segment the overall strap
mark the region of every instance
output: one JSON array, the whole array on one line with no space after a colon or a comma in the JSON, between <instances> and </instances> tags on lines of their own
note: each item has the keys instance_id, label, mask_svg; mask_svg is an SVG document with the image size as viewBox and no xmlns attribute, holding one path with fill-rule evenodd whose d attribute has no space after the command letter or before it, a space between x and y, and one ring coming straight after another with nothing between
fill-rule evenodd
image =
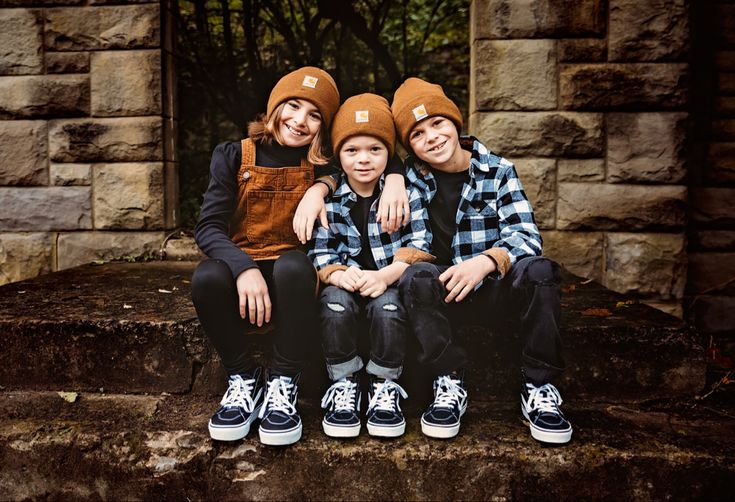
<instances>
[{"instance_id":1,"label":"overall strap","mask_svg":"<svg viewBox=\"0 0 735 502\"><path fill-rule=\"evenodd\" d=\"M254 142L249 138L241 140L242 152L242 156L241 167L251 167L255 165L256 154L256 150Z\"/></svg>"}]
</instances>

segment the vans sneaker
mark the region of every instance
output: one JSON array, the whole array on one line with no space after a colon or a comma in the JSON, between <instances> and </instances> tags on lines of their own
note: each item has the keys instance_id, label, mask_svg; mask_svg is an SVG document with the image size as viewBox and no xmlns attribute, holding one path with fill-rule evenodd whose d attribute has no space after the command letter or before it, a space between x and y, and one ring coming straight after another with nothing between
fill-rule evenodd
<instances>
[{"instance_id":1,"label":"vans sneaker","mask_svg":"<svg viewBox=\"0 0 735 502\"><path fill-rule=\"evenodd\" d=\"M458 434L460 427L460 420L467 407L467 395L462 379L452 375L444 375L436 378L433 385L434 391L434 400L422 417L421 422L422 432L429 437L445 439L454 437Z\"/></svg>"},{"instance_id":2,"label":"vans sneaker","mask_svg":"<svg viewBox=\"0 0 735 502\"><path fill-rule=\"evenodd\" d=\"M521 395L521 409L524 417L528 420L532 437L540 442L560 444L569 442L572 435L572 427L559 408L563 401L558 390L550 383L538 387L524 378Z\"/></svg>"},{"instance_id":3,"label":"vans sneaker","mask_svg":"<svg viewBox=\"0 0 735 502\"><path fill-rule=\"evenodd\" d=\"M372 376L371 381L367 414L367 427L369 435L377 437L397 437L404 434L406 425L399 401L401 397L407 398L407 394L403 388L393 380L380 378Z\"/></svg>"},{"instance_id":4,"label":"vans sneaker","mask_svg":"<svg viewBox=\"0 0 735 502\"><path fill-rule=\"evenodd\" d=\"M323 429L327 436L338 438L350 438L359 436L361 425L359 414L360 404L360 395L357 382L354 377L350 376L336 381L326 392L321 401L321 407L327 410L322 423Z\"/></svg>"},{"instance_id":5,"label":"vans sneaker","mask_svg":"<svg viewBox=\"0 0 735 502\"><path fill-rule=\"evenodd\" d=\"M299 375L292 377L271 374L269 378L264 402L261 408L259 416L261 420L259 431L260 440L262 444L277 446L294 444L302 437L302 422L296 409Z\"/></svg>"},{"instance_id":6,"label":"vans sneaker","mask_svg":"<svg viewBox=\"0 0 735 502\"><path fill-rule=\"evenodd\" d=\"M220 403L220 407L211 418L208 425L210 435L213 439L223 441L235 441L243 438L248 434L251 424L258 416L262 403L263 393L262 370L258 367L252 375L244 374L237 374L229 376L229 385Z\"/></svg>"}]
</instances>

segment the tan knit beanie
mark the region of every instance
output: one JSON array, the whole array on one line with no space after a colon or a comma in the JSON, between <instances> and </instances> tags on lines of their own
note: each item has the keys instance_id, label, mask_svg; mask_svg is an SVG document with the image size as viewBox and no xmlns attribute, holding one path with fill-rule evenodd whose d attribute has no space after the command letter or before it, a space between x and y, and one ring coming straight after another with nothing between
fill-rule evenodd
<instances>
[{"instance_id":1,"label":"tan knit beanie","mask_svg":"<svg viewBox=\"0 0 735 502\"><path fill-rule=\"evenodd\" d=\"M303 67L286 75L279 80L272 90L268 101L266 114L269 119L277 106L284 101L294 98L307 100L311 102L318 108L327 127L331 124L332 119L339 106L340 98L336 83L328 73L321 69L314 67Z\"/></svg>"},{"instance_id":2,"label":"tan knit beanie","mask_svg":"<svg viewBox=\"0 0 735 502\"><path fill-rule=\"evenodd\" d=\"M342 145L348 138L358 135L367 135L379 138L387 147L391 157L394 153L396 136L395 129L388 101L381 96L370 93L366 93L350 97L342 104L334 118L331 136L335 156L339 156L339 151Z\"/></svg>"},{"instance_id":3,"label":"tan knit beanie","mask_svg":"<svg viewBox=\"0 0 735 502\"><path fill-rule=\"evenodd\" d=\"M413 128L417 123L426 118L439 115L448 118L456 125L458 132L461 132L463 123L461 114L457 106L445 95L441 86L427 82L421 79L412 77L407 79L395 92L391 109L400 140L406 148L410 149L408 137Z\"/></svg>"}]
</instances>

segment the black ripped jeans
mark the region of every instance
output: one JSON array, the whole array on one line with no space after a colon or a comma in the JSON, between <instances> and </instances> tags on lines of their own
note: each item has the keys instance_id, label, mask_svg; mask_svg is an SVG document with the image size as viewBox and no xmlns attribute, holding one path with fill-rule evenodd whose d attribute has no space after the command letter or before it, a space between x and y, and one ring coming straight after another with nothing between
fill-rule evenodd
<instances>
[{"instance_id":1,"label":"black ripped jeans","mask_svg":"<svg viewBox=\"0 0 735 502\"><path fill-rule=\"evenodd\" d=\"M461 302L444 303L447 291L438 279L439 275L449 267L423 263L412 264L403 274L398 283L400 297L407 311L410 325L419 343L418 361L437 376L449 373L466 365L467 359L465 351L453 340L452 329L463 324L478 324L493 329L506 329L510 325L518 330L522 338L522 368L529 379L537 385L543 385L563 371L562 343L559 331L560 309L560 269L558 264L544 257L529 257L517 261L506 276L499 280L487 279L479 289L473 292Z\"/></svg>"},{"instance_id":2,"label":"black ripped jeans","mask_svg":"<svg viewBox=\"0 0 735 502\"><path fill-rule=\"evenodd\" d=\"M292 376L301 371L305 355L309 346L314 343L314 331L316 324L316 298L317 276L311 261L301 251L288 251L274 261L259 261L258 266L267 284L273 308L272 320L276 322L277 328L273 334L273 355L271 363L271 372L281 375ZM235 282L230 269L222 260L210 259L199 264L192 277L192 298L202 327L217 351L228 374L251 372L255 365L247 350L247 336L245 332L254 326L239 316L239 300Z\"/></svg>"}]
</instances>

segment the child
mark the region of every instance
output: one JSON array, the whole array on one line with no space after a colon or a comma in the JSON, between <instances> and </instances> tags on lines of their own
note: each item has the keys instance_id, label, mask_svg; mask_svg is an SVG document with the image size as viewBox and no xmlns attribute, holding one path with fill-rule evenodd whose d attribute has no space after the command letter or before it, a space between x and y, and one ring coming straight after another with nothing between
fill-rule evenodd
<instances>
[{"instance_id":1,"label":"child","mask_svg":"<svg viewBox=\"0 0 735 502\"><path fill-rule=\"evenodd\" d=\"M429 253L430 236L426 226L426 209L417 189L411 192L409 198L411 222L398 233L388 234L376 223L378 198L383 184L383 176L388 160L394 153L395 129L387 100L374 94L363 94L349 98L336 113L332 135L334 152L339 158L344 174L327 206L328 227L318 229L309 254L318 270L321 281L327 284L320 297L321 332L328 372L333 384L322 399L322 406L327 409L323 422L324 433L332 437L354 437L359 435L361 424L359 415L360 399L356 375L363 367L363 361L357 354L358 325L362 317L366 317L370 340L370 357L366 370L371 377L366 427L371 436L396 437L405 433L405 423L399 400L408 396L396 382L401 374L406 342L406 313L399 299L395 284L403 271L412 263L434 259Z\"/></svg>"},{"instance_id":2,"label":"child","mask_svg":"<svg viewBox=\"0 0 735 502\"><path fill-rule=\"evenodd\" d=\"M434 373L434 400L422 417L422 431L430 437L447 438L456 436L468 402L462 375L467 355L452 339L451 322L472 322L474 316L493 329L508 321L515 322L523 338L522 365L522 413L529 420L532 437L548 443L564 443L570 440L573 429L558 407L562 402L559 391L549 382L564 369L559 331L560 305L560 277L558 264L540 256L542 243L531 208L512 163L488 150L477 138L459 136L463 120L457 106L445 96L441 87L416 78L408 78L394 94L392 111L400 139L412 154L405 160L407 178L426 194L433 238L432 248L436 262L414 264L403 274L398 285L400 296L408 315L408 321L420 344L419 361Z\"/></svg>"},{"instance_id":3,"label":"child","mask_svg":"<svg viewBox=\"0 0 735 502\"><path fill-rule=\"evenodd\" d=\"M317 179L323 183L314 183L315 174L330 174L326 164L329 157L328 139L329 125L339 105L339 92L332 77L320 68L304 67L281 78L270 94L266 114L248 126L249 138L239 142L226 142L217 146L212 157L209 183L196 229L196 242L209 258L198 266L192 279L192 298L203 328L220 357L229 376L229 386L218 409L209 422L209 432L213 439L231 441L246 437L255 418L260 417L259 438L266 445L284 445L293 443L301 437L302 424L296 408L299 378L305 350L316 323L315 300L318 280L313 265L302 251L297 234L305 239L322 207L328 184L334 183L329 176ZM278 328L273 334L273 352L270 373L266 381L262 370L249 357L244 332L255 323L259 327L270 322L273 313ZM298 204L301 217L295 219Z\"/></svg>"}]
</instances>

